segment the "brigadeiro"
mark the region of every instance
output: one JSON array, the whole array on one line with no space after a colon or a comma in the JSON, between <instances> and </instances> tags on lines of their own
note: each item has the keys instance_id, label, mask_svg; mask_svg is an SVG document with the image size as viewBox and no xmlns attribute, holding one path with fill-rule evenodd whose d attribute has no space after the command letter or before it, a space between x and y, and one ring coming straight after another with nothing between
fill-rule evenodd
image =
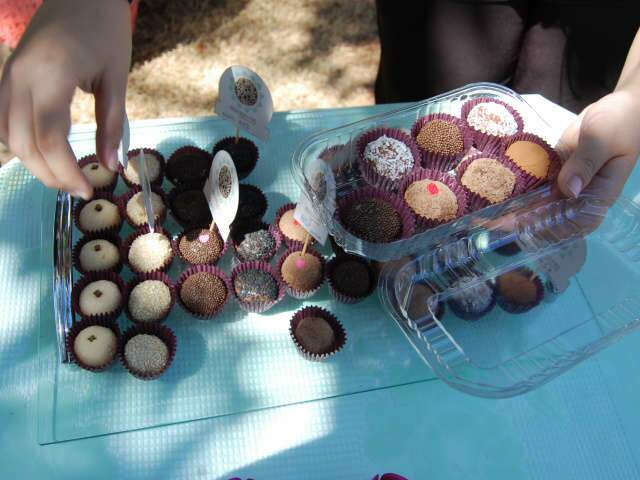
<instances>
[{"instance_id":1,"label":"brigadeiro","mask_svg":"<svg viewBox=\"0 0 640 480\"><path fill-rule=\"evenodd\" d=\"M422 154L424 168L442 171L447 171L455 167L464 154L472 146L472 138L465 125L461 119L448 114L438 113L422 117L415 122L411 131L412 135Z\"/></svg>"},{"instance_id":2,"label":"brigadeiro","mask_svg":"<svg viewBox=\"0 0 640 480\"><path fill-rule=\"evenodd\" d=\"M156 150L148 148L142 148L149 182L153 186L160 186L163 180L165 164L164 157ZM120 164L119 169L122 178L129 187L141 186L139 158L140 150L137 149L128 151L128 159L126 170Z\"/></svg>"},{"instance_id":3,"label":"brigadeiro","mask_svg":"<svg viewBox=\"0 0 640 480\"><path fill-rule=\"evenodd\" d=\"M355 191L340 202L339 211L340 220L346 229L359 238L374 243L387 243L412 236L415 230L415 219L413 215L400 198L392 194L369 187L366 187Z\"/></svg>"},{"instance_id":4,"label":"brigadeiro","mask_svg":"<svg viewBox=\"0 0 640 480\"><path fill-rule=\"evenodd\" d=\"M327 267L327 279L329 286L330 292L335 299L343 303L352 304L359 302L370 295L375 289L375 274L369 262L361 258L350 255L338 255L328 262Z\"/></svg>"},{"instance_id":5,"label":"brigadeiro","mask_svg":"<svg viewBox=\"0 0 640 480\"><path fill-rule=\"evenodd\" d=\"M131 326L122 336L120 350L120 360L129 373L141 380L151 380L160 377L171 365L175 357L177 345L177 340L173 330L163 325L154 323Z\"/></svg>"},{"instance_id":6,"label":"brigadeiro","mask_svg":"<svg viewBox=\"0 0 640 480\"><path fill-rule=\"evenodd\" d=\"M223 257L228 245L223 240L216 225L213 229L198 227L184 231L177 239L175 243L178 255L186 262L192 265L198 265L205 264L214 265Z\"/></svg>"},{"instance_id":7,"label":"brigadeiro","mask_svg":"<svg viewBox=\"0 0 640 480\"><path fill-rule=\"evenodd\" d=\"M516 314L520 313L524 313L532 309L540 303L544 295L544 287L538 275L526 268L521 268L504 273L497 277L495 282L496 286L496 292L498 305L507 312Z\"/></svg>"},{"instance_id":8,"label":"brigadeiro","mask_svg":"<svg viewBox=\"0 0 640 480\"><path fill-rule=\"evenodd\" d=\"M298 311L294 315L290 323L290 335L299 353L309 360L313 360L317 361L326 359L333 355L342 349L346 342L346 333L344 328L334 315L325 309L313 306L309 306Z\"/></svg>"},{"instance_id":9,"label":"brigadeiro","mask_svg":"<svg viewBox=\"0 0 640 480\"><path fill-rule=\"evenodd\" d=\"M242 137L226 137L217 142L213 149L213 157L221 150L226 151L231 157L236 168L238 179L245 179L254 170L259 158L259 152L258 148L253 142L246 138Z\"/></svg>"},{"instance_id":10,"label":"brigadeiro","mask_svg":"<svg viewBox=\"0 0 640 480\"><path fill-rule=\"evenodd\" d=\"M86 275L74 284L72 292L72 305L75 312L82 317L87 318L115 318L121 313L125 291L125 286L120 277L113 272L101 272Z\"/></svg>"},{"instance_id":11,"label":"brigadeiro","mask_svg":"<svg viewBox=\"0 0 640 480\"><path fill-rule=\"evenodd\" d=\"M406 204L415 215L418 226L422 229L430 228L450 221L467 214L467 196L465 190L458 184L457 180L448 174L429 170L417 169L401 183L400 190Z\"/></svg>"},{"instance_id":12,"label":"brigadeiro","mask_svg":"<svg viewBox=\"0 0 640 480\"><path fill-rule=\"evenodd\" d=\"M73 324L66 338L66 346L73 362L85 370L96 372L102 371L109 367L117 355L120 332L116 321L112 319L87 318Z\"/></svg>"},{"instance_id":13,"label":"brigadeiro","mask_svg":"<svg viewBox=\"0 0 640 480\"><path fill-rule=\"evenodd\" d=\"M291 296L298 299L304 299L309 298L317 292L323 283L325 275L325 263L323 257L316 250L309 249L304 253L299 249L294 248L286 250L278 262L278 269L283 280L287 287L287 293Z\"/></svg>"},{"instance_id":14,"label":"brigadeiro","mask_svg":"<svg viewBox=\"0 0 640 480\"><path fill-rule=\"evenodd\" d=\"M230 283L225 273L221 270L213 266L207 265L199 265L191 267L182 273L177 283L178 299L184 309L197 317L204 318L211 318L222 311L231 292Z\"/></svg>"},{"instance_id":15,"label":"brigadeiro","mask_svg":"<svg viewBox=\"0 0 640 480\"><path fill-rule=\"evenodd\" d=\"M117 184L117 173L109 170L100 163L96 155L85 156L78 161L78 165L85 176L96 192L113 192Z\"/></svg>"},{"instance_id":16,"label":"brigadeiro","mask_svg":"<svg viewBox=\"0 0 640 480\"><path fill-rule=\"evenodd\" d=\"M211 212L208 205L207 200L202 190L202 186L194 185L185 185L175 188L170 191L168 198L169 206L174 217L179 224L185 228L207 225L211 223L212 219Z\"/></svg>"},{"instance_id":17,"label":"brigadeiro","mask_svg":"<svg viewBox=\"0 0 640 480\"><path fill-rule=\"evenodd\" d=\"M294 215L296 204L290 203L284 205L277 211L274 225L278 228L284 242L289 248L301 246L305 241L309 233L304 228L294 217ZM313 238L310 238L309 244L312 245L314 242Z\"/></svg>"},{"instance_id":18,"label":"brigadeiro","mask_svg":"<svg viewBox=\"0 0 640 480\"><path fill-rule=\"evenodd\" d=\"M399 129L378 128L364 133L357 139L357 146L358 162L363 178L372 186L384 189L395 190L403 178L411 173L415 167L420 166L421 156L415 143L411 137Z\"/></svg>"},{"instance_id":19,"label":"brigadeiro","mask_svg":"<svg viewBox=\"0 0 640 480\"><path fill-rule=\"evenodd\" d=\"M556 178L561 168L561 161L556 151L541 138L535 135L528 133L524 133L509 138L505 144L505 156L512 161L515 166L525 174L525 188L528 190L533 189Z\"/></svg>"},{"instance_id":20,"label":"brigadeiro","mask_svg":"<svg viewBox=\"0 0 640 480\"><path fill-rule=\"evenodd\" d=\"M82 200L77 203L74 210L74 218L77 228L84 233L114 233L119 231L124 216L120 202L111 194L103 192L97 192L92 199L88 201Z\"/></svg>"},{"instance_id":21,"label":"brigadeiro","mask_svg":"<svg viewBox=\"0 0 640 480\"><path fill-rule=\"evenodd\" d=\"M408 303L406 307L407 317L415 324L416 328L421 329L429 328L434 326L434 316L441 319L444 312L444 303L436 299L433 289L425 283L420 282L413 285Z\"/></svg>"},{"instance_id":22,"label":"brigadeiro","mask_svg":"<svg viewBox=\"0 0 640 480\"><path fill-rule=\"evenodd\" d=\"M270 309L284 297L285 291L284 285L273 268L267 262L245 262L237 266L233 271L231 277L234 295L240 307L246 311L256 313L262 313Z\"/></svg>"},{"instance_id":23,"label":"brigadeiro","mask_svg":"<svg viewBox=\"0 0 640 480\"><path fill-rule=\"evenodd\" d=\"M491 311L495 305L496 299L494 289L490 282L486 281L479 281L478 278L472 275L465 275L453 282L450 287L453 290L457 290L449 297L448 304L457 316L465 320L477 320Z\"/></svg>"},{"instance_id":24,"label":"brigadeiro","mask_svg":"<svg viewBox=\"0 0 640 480\"><path fill-rule=\"evenodd\" d=\"M167 270L171 264L173 259L173 248L169 233L161 228L154 228L154 231L150 231L149 227L145 225L134 232L128 237L123 246L123 255L132 271L136 273L148 273Z\"/></svg>"},{"instance_id":25,"label":"brigadeiro","mask_svg":"<svg viewBox=\"0 0 640 480\"><path fill-rule=\"evenodd\" d=\"M164 320L170 312L175 302L175 288L170 278L165 274L161 272L155 272L148 274L141 274L131 280L127 285L126 294L125 312L130 319L135 323L160 322Z\"/></svg>"},{"instance_id":26,"label":"brigadeiro","mask_svg":"<svg viewBox=\"0 0 640 480\"><path fill-rule=\"evenodd\" d=\"M140 227L148 223L147 215L144 203L144 195L141 187L134 187L125 194L122 200L124 206L127 222L134 228ZM161 225L164 221L167 209L163 191L157 187L153 187L150 196L154 217L154 225Z\"/></svg>"},{"instance_id":27,"label":"brigadeiro","mask_svg":"<svg viewBox=\"0 0 640 480\"><path fill-rule=\"evenodd\" d=\"M87 235L78 241L74 247L72 255L75 268L81 273L86 274L91 272L112 271L116 272L120 271L122 264L120 251L121 245L119 237L113 234L98 234L96 235Z\"/></svg>"},{"instance_id":28,"label":"brigadeiro","mask_svg":"<svg viewBox=\"0 0 640 480\"><path fill-rule=\"evenodd\" d=\"M462 118L472 133L474 146L484 152L497 153L500 149L502 140L515 134L522 133L524 126L523 119L514 107L503 101L493 98L478 98L467 101L462 107Z\"/></svg>"},{"instance_id":29,"label":"brigadeiro","mask_svg":"<svg viewBox=\"0 0 640 480\"><path fill-rule=\"evenodd\" d=\"M185 146L176 150L170 157L167 162L166 169L166 176L175 186L184 185L194 185L201 188L205 183L209 173L213 158L211 154L199 148L192 146Z\"/></svg>"},{"instance_id":30,"label":"brigadeiro","mask_svg":"<svg viewBox=\"0 0 640 480\"><path fill-rule=\"evenodd\" d=\"M236 258L242 262L255 261L263 261L267 262L271 260L279 248L281 243L281 236L277 229L262 222L254 222L239 225L233 227L231 234L235 254Z\"/></svg>"},{"instance_id":31,"label":"brigadeiro","mask_svg":"<svg viewBox=\"0 0 640 480\"><path fill-rule=\"evenodd\" d=\"M238 208L234 224L241 223L247 221L261 221L268 208L268 201L262 190L255 186L248 184L239 184L239 199Z\"/></svg>"}]
</instances>

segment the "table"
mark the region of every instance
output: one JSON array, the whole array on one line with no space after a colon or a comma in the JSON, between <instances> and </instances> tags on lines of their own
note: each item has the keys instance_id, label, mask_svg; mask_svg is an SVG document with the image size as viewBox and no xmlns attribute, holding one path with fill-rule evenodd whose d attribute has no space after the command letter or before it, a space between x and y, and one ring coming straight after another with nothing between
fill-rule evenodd
<instances>
[{"instance_id":1,"label":"table","mask_svg":"<svg viewBox=\"0 0 640 480\"><path fill-rule=\"evenodd\" d=\"M49 445L39 447L36 437L38 367L37 329L38 311L33 302L39 276L29 264L29 240L34 222L29 212L1 209L2 227L0 246L0 348L0 478L96 479L227 479L232 477L264 479L370 479L375 473L398 472L413 480L446 478L617 479L640 478L640 416L636 414L640 399L640 381L637 375L637 355L640 339L636 333L557 379L527 395L507 400L485 400L464 395L435 380L249 413ZM0 185L4 197L28 193L29 186L19 186L12 180L21 167L14 162L0 169ZM572 117L536 95L527 99L562 126ZM337 114L355 119L390 109L395 106L376 106L324 112L328 119ZM640 202L640 172L636 171L626 188L626 195ZM72 136L88 132L88 126L73 129ZM287 112L275 114L285 120Z\"/></svg>"}]
</instances>

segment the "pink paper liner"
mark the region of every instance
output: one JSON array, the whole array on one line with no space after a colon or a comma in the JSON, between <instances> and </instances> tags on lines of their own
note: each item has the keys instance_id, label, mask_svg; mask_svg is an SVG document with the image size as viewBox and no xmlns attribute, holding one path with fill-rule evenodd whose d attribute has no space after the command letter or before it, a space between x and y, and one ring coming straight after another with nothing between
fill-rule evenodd
<instances>
[{"instance_id":1,"label":"pink paper liner","mask_svg":"<svg viewBox=\"0 0 640 480\"><path fill-rule=\"evenodd\" d=\"M260 260L258 261L270 262L279 250L282 243L282 235L276 225L269 225L261 221L253 224L243 224L238 228L240 233L242 232L243 226L258 226L269 231L275 242L275 245L269 253L268 258ZM237 250L239 245L235 240L233 231L230 236L230 241L233 246L234 259L237 259L240 263L247 262L247 260L240 257Z\"/></svg>"},{"instance_id":2,"label":"pink paper liner","mask_svg":"<svg viewBox=\"0 0 640 480\"><path fill-rule=\"evenodd\" d=\"M123 267L122 248L121 241L119 236L113 233L106 233L104 234L88 234L82 237L74 246L72 252L72 257L74 268L83 275L86 275L92 273L106 272L111 271L115 273L119 273ZM100 240L100 239L108 241L114 245L117 249L120 257L118 262L115 267L109 269L97 271L88 271L82 268L80 261L80 254L82 247L90 241L95 240Z\"/></svg>"},{"instance_id":3,"label":"pink paper liner","mask_svg":"<svg viewBox=\"0 0 640 480\"><path fill-rule=\"evenodd\" d=\"M355 202L367 199L379 199L390 203L396 210L400 216L402 224L402 231L400 237L391 241L409 238L414 234L416 227L416 220L414 215L404 202L402 198L389 192L371 187L365 187L354 191L346 197L340 200L337 211L341 224L353 235L359 238L342 219L342 213L347 211ZM363 241L368 241L362 238Z\"/></svg>"},{"instance_id":4,"label":"pink paper liner","mask_svg":"<svg viewBox=\"0 0 640 480\"><path fill-rule=\"evenodd\" d=\"M175 151L172 154L167 161L165 169L165 177L175 186L185 185L189 184L203 186L209 174L209 170L199 178L189 181L183 179L179 179L178 176L172 176L171 172L173 164L179 162L183 156L189 155L189 154L201 156L203 159L207 157L209 161L209 168L213 160L213 155L203 149L193 146L188 145L179 148ZM186 170L189 167L185 166Z\"/></svg>"},{"instance_id":5,"label":"pink paper liner","mask_svg":"<svg viewBox=\"0 0 640 480\"><path fill-rule=\"evenodd\" d=\"M65 341L67 350L73 363L84 369L95 373L103 371L112 365L118 354L118 345L120 341L120 331L117 323L114 319L93 317L93 318L87 317L78 322L75 322L67 334ZM74 349L74 343L77 336L81 331L91 326L102 326L110 329L115 333L117 343L116 350L111 359L102 365L96 367L90 366L81 361L76 357Z\"/></svg>"},{"instance_id":6,"label":"pink paper liner","mask_svg":"<svg viewBox=\"0 0 640 480\"><path fill-rule=\"evenodd\" d=\"M223 270L217 267L210 265L196 265L189 268L182 273L176 283L177 300L180 306L188 313L197 318L204 319L210 319L222 312L229 299L233 294L233 288L229 279ZM216 311L208 315L201 314L191 311L183 302L180 295L181 289L185 280L192 274L203 272L210 273L220 278L224 283L227 290L227 294L225 299Z\"/></svg>"},{"instance_id":7,"label":"pink paper liner","mask_svg":"<svg viewBox=\"0 0 640 480\"><path fill-rule=\"evenodd\" d=\"M431 170L421 169L415 171L412 175L404 179L400 187L401 196L408 208L411 210L415 217L418 230L425 230L446 223L450 222L465 215L467 212L468 207L467 192L458 182L455 178L445 173ZM430 219L422 216L413 210L405 199L405 192L413 183L421 180L429 180L438 181L446 185L456 196L458 207L455 218L449 220L439 219Z\"/></svg>"},{"instance_id":8,"label":"pink paper liner","mask_svg":"<svg viewBox=\"0 0 640 480\"><path fill-rule=\"evenodd\" d=\"M175 286L170 278L164 272L151 272L153 273L140 274L131 279L126 285L124 309L126 316L134 323L144 325L152 323L162 323L168 316L175 305L176 297L176 291ZM158 319L145 322L137 320L132 314L129 309L129 298L132 291L137 285L148 280L155 280L163 282L169 288L171 299L169 306L165 313Z\"/></svg>"},{"instance_id":9,"label":"pink paper liner","mask_svg":"<svg viewBox=\"0 0 640 480\"><path fill-rule=\"evenodd\" d=\"M524 191L532 190L548 182L555 180L559 173L562 166L561 160L557 152L546 142L540 137L534 134L528 133L521 133L504 139L503 144L503 155L513 163L514 167L524 175L525 180ZM538 145L544 149L548 154L550 159L550 163L547 178L540 179L531 175L518 166L516 162L506 155L506 151L510 145L518 141L527 141Z\"/></svg>"},{"instance_id":10,"label":"pink paper liner","mask_svg":"<svg viewBox=\"0 0 640 480\"><path fill-rule=\"evenodd\" d=\"M312 255L319 259L321 266L321 276L318 285L308 291L303 291L295 288L287 283L282 272L282 267L286 259L292 254L302 251L303 247L298 248L290 248L285 251L279 259L277 265L277 270L282 280L286 287L287 294L292 297L299 300L304 300L310 298L318 292L325 280L326 264L323 256L316 251L310 248L307 249L307 253Z\"/></svg>"},{"instance_id":11,"label":"pink paper liner","mask_svg":"<svg viewBox=\"0 0 640 480\"><path fill-rule=\"evenodd\" d=\"M326 359L338 352L343 348L347 340L346 331L342 325L332 313L322 308L315 306L308 306L296 312L290 322L290 326L289 330L291 338L298 351L305 359L313 361L321 361ZM335 340L330 351L321 354L309 352L299 341L296 336L295 331L299 323L302 319L308 317L320 317L325 319L331 326L334 330Z\"/></svg>"},{"instance_id":12,"label":"pink paper liner","mask_svg":"<svg viewBox=\"0 0 640 480\"><path fill-rule=\"evenodd\" d=\"M456 169L456 174L460 185L467 192L468 208L468 213L484 208L492 204L489 200L485 199L471 191L462 184L462 176L470 164L474 161L482 158L486 158L496 160L509 169L515 174L516 182L512 194L499 204L524 192L526 181L522 172L508 159L502 156L495 154L490 154L482 152L468 157L460 163Z\"/></svg>"},{"instance_id":13,"label":"pink paper liner","mask_svg":"<svg viewBox=\"0 0 640 480\"><path fill-rule=\"evenodd\" d=\"M74 205L73 214L74 221L76 228L84 234L102 234L113 233L117 234L120 230L125 217L125 213L120 199L112 194L107 192L96 192L90 200L80 200ZM113 203L117 206L120 217L120 221L118 225L111 227L93 231L88 231L81 227L79 219L82 208L92 201L99 199L107 200Z\"/></svg>"},{"instance_id":14,"label":"pink paper liner","mask_svg":"<svg viewBox=\"0 0 640 480\"><path fill-rule=\"evenodd\" d=\"M260 262L253 261L241 263L234 268L231 274L231 283L233 296L241 309L250 313L264 313L280 302L284 298L286 291L285 285L277 271L267 262ZM243 302L237 295L235 289L235 282L236 278L239 274L251 270L260 270L271 275L276 282L278 287L278 294L275 300L267 302Z\"/></svg>"},{"instance_id":15,"label":"pink paper liner","mask_svg":"<svg viewBox=\"0 0 640 480\"><path fill-rule=\"evenodd\" d=\"M158 187L162 185L165 173L165 160L163 155L155 149L147 148L143 148L143 153L152 155L159 161L159 173L157 178L153 181L149 182L152 187ZM141 187L141 185L132 182L126 177L124 167L119 163L118 171L124 182L129 188L136 187ZM136 158L139 154L140 149L129 150L127 155L129 160Z\"/></svg>"},{"instance_id":16,"label":"pink paper liner","mask_svg":"<svg viewBox=\"0 0 640 480\"><path fill-rule=\"evenodd\" d=\"M180 234L173 239L172 245L174 256L180 258L185 264L190 265L199 265L191 262L185 258L179 248L179 244L182 237L188 233L193 230L208 229L209 225L198 227L192 227L184 229ZM219 261L223 258L227 251L229 247L230 240L226 239L228 240L223 242L223 245L219 255L215 260L205 265L217 265ZM218 229L217 225L214 225L214 232L219 238L222 243L222 237Z\"/></svg>"},{"instance_id":17,"label":"pink paper liner","mask_svg":"<svg viewBox=\"0 0 640 480\"><path fill-rule=\"evenodd\" d=\"M422 166L425 168L445 172L452 169L456 166L467 151L472 147L473 139L472 135L465 123L460 118L444 113L437 113L424 116L418 119L411 128L411 135L422 155ZM417 142L417 137L424 125L434 120L441 120L454 125L458 127L462 136L463 142L463 149L460 153L449 155L441 153L430 152L422 149Z\"/></svg>"},{"instance_id":18,"label":"pink paper liner","mask_svg":"<svg viewBox=\"0 0 640 480\"><path fill-rule=\"evenodd\" d=\"M98 272L85 275L73 285L71 298L73 311L83 319L104 320L109 320L116 319L122 311L125 299L125 293L126 287L120 276L113 272ZM109 280L117 285L121 295L121 300L119 306L112 312L96 315L86 315L81 311L79 303L81 293L86 286L90 283L99 280Z\"/></svg>"},{"instance_id":19,"label":"pink paper liner","mask_svg":"<svg viewBox=\"0 0 640 480\"><path fill-rule=\"evenodd\" d=\"M139 379L144 380L151 380L156 379L162 375L171 365L175 357L177 348L177 340L173 331L167 326L157 323L147 323L143 324L137 324L126 330L122 336L120 344L120 359L123 366L130 374ZM165 343L168 348L169 353L167 362L163 369L153 374L140 372L132 368L128 363L125 357L125 348L128 341L138 334L146 334L155 336Z\"/></svg>"},{"instance_id":20,"label":"pink paper liner","mask_svg":"<svg viewBox=\"0 0 640 480\"><path fill-rule=\"evenodd\" d=\"M287 203L278 209L275 220L273 225L277 229L281 236L282 241L283 241L287 248L303 248L304 243L299 241L288 238L280 228L280 221L282 217L287 211L291 210L295 210L297 204L291 203ZM315 241L313 237L310 237L309 246L314 245Z\"/></svg>"},{"instance_id":21,"label":"pink paper liner","mask_svg":"<svg viewBox=\"0 0 640 480\"><path fill-rule=\"evenodd\" d=\"M521 116L515 108L509 104L499 99L488 97L483 97L470 100L463 104L461 112L461 117L472 133L475 148L487 153L499 153L501 150L503 137L487 134L479 131L475 129L468 123L467 118L471 110L477 105L481 103L487 103L491 102L499 104L505 107L512 115L517 124L518 128L516 133L522 133L524 126L524 122Z\"/></svg>"},{"instance_id":22,"label":"pink paper liner","mask_svg":"<svg viewBox=\"0 0 640 480\"><path fill-rule=\"evenodd\" d=\"M113 193L118 181L118 172L114 172L114 177L111 183L104 187L99 187L101 188L94 187L94 192L100 192ZM78 167L81 169L87 165L93 163L100 163L98 159L97 155L93 154L83 157L78 160Z\"/></svg>"},{"instance_id":23,"label":"pink paper liner","mask_svg":"<svg viewBox=\"0 0 640 480\"><path fill-rule=\"evenodd\" d=\"M399 184L405 176L409 175L413 169L421 166L422 156L417 146L412 138L402 130L389 128L377 128L363 133L357 140L357 153L358 163L363 179L371 186L384 190L389 190L393 191L397 190ZM392 180L377 173L372 165L364 159L364 152L367 145L383 135L405 143L410 150L414 161L412 168L407 172L399 180Z\"/></svg>"},{"instance_id":24,"label":"pink paper liner","mask_svg":"<svg viewBox=\"0 0 640 480\"><path fill-rule=\"evenodd\" d=\"M376 288L375 273L370 264L366 260L356 256L348 255L337 255L329 261L326 266L326 277L330 293L334 299L345 304L354 304L359 302L371 295ZM338 290L334 283L333 274L334 269L342 262L357 262L365 266L369 272L370 286L369 290L363 296L357 296L349 295Z\"/></svg>"},{"instance_id":25,"label":"pink paper liner","mask_svg":"<svg viewBox=\"0 0 640 480\"><path fill-rule=\"evenodd\" d=\"M173 261L174 257L175 248L173 244L174 242L170 233L161 227L155 228L153 233L160 233L165 235L169 240L171 244L171 256L164 265L151 271L143 271L139 270L130 263L128 256L131 245L138 236L145 234L150 233L149 225L145 225L136 230L128 236L122 246L121 256L123 257L123 262L136 274L142 274L165 271L169 269Z\"/></svg>"},{"instance_id":26,"label":"pink paper liner","mask_svg":"<svg viewBox=\"0 0 640 480\"><path fill-rule=\"evenodd\" d=\"M203 186L198 184L181 184L170 190L167 199L168 207L173 217L177 223L185 229L189 229L206 224L207 226L211 223L212 219L208 206L206 211L208 215L207 219L203 218L198 221L189 221L179 216L175 211L174 206L174 202L179 195L185 192L192 191L202 191Z\"/></svg>"},{"instance_id":27,"label":"pink paper liner","mask_svg":"<svg viewBox=\"0 0 640 480\"><path fill-rule=\"evenodd\" d=\"M142 192L142 187L138 186L134 186L120 197L125 214L125 219L130 226L135 229L139 228L143 225L136 225L129 216L126 208L129 200L137 193ZM159 195L164 203L164 212L155 219L154 226L162 226L165 221L169 207L166 194L159 186L152 186L151 191Z\"/></svg>"},{"instance_id":28,"label":"pink paper liner","mask_svg":"<svg viewBox=\"0 0 640 480\"><path fill-rule=\"evenodd\" d=\"M535 276L533 280L536 286L537 291L536 294L536 298L531 304L518 304L510 301L501 295L498 285L497 278L495 283L496 285L495 292L496 290L496 300L499 306L508 313L517 314L525 313L540 304L544 296L544 287L538 275ZM523 273L523 275L530 276L534 275L532 271L524 267L517 270Z\"/></svg>"},{"instance_id":29,"label":"pink paper liner","mask_svg":"<svg viewBox=\"0 0 640 480\"><path fill-rule=\"evenodd\" d=\"M268 209L268 200L262 189L254 185L244 183L239 185L239 189L243 189L241 188L252 190L262 196L264 203L263 208L260 208L261 212L259 215L251 216L242 216L236 215L234 222L242 223L250 221L261 221Z\"/></svg>"},{"instance_id":30,"label":"pink paper liner","mask_svg":"<svg viewBox=\"0 0 640 480\"><path fill-rule=\"evenodd\" d=\"M256 166L259 159L259 150L255 143L245 137L239 137L238 142L241 143L246 144L253 153L253 161L250 167L244 170L236 168L239 181L247 177L252 173ZM235 136L233 137L225 137L218 141L214 146L212 151L212 155L215 156L217 152L224 149L222 144L225 142L234 141L235 143Z\"/></svg>"}]
</instances>

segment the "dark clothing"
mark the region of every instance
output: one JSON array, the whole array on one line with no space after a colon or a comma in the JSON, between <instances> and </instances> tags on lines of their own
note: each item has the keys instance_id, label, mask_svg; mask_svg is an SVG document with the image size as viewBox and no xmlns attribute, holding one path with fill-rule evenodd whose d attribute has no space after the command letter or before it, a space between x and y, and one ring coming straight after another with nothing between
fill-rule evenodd
<instances>
[{"instance_id":1,"label":"dark clothing","mask_svg":"<svg viewBox=\"0 0 640 480\"><path fill-rule=\"evenodd\" d=\"M640 25L640 0L617 1L607 0L536 0L487 1L423 0L412 2L377 0L378 25L381 44L381 59L375 88L376 102L383 103L424 99L472 82L489 81L503 84L520 93L539 93L576 113L614 88L634 36Z\"/></svg>"}]
</instances>

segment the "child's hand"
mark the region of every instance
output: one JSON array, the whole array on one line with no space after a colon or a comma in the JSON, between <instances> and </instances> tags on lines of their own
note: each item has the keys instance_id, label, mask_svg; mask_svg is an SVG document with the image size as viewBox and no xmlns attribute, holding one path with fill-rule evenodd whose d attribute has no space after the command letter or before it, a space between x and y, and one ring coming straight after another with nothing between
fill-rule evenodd
<instances>
[{"instance_id":1,"label":"child's hand","mask_svg":"<svg viewBox=\"0 0 640 480\"><path fill-rule=\"evenodd\" d=\"M120 140L125 107L125 94L131 55L131 35L128 2L124 0L47 0L42 4L4 69L0 86L0 138L46 186L65 190L77 196L88 198L92 195L92 188L77 166L76 159L67 140L70 123L70 106L76 86L94 94L97 125L96 150L102 163L114 171L117 167L117 147Z\"/></svg>"},{"instance_id":2,"label":"child's hand","mask_svg":"<svg viewBox=\"0 0 640 480\"><path fill-rule=\"evenodd\" d=\"M563 193L570 197L576 197L583 191L589 192L609 202L613 202L620 194L640 155L640 93L626 89L619 89L587 107L573 124L568 127L561 140L563 153L566 159L558 178L558 186Z\"/></svg>"}]
</instances>

